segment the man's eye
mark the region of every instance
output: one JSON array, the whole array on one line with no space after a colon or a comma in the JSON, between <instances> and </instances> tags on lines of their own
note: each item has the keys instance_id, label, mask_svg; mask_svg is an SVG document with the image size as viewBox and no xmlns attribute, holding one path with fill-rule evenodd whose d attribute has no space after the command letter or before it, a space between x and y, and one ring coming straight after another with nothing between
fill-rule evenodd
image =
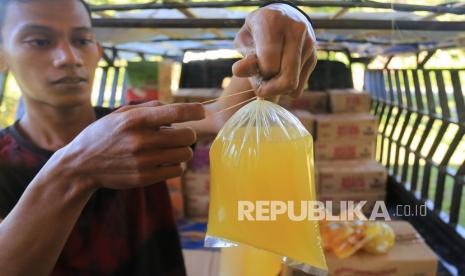
<instances>
[{"instance_id":1,"label":"man's eye","mask_svg":"<svg viewBox=\"0 0 465 276\"><path fill-rule=\"evenodd\" d=\"M93 40L89 39L77 39L76 41L79 45L84 46L88 45L93 43Z\"/></svg>"},{"instance_id":2,"label":"man's eye","mask_svg":"<svg viewBox=\"0 0 465 276\"><path fill-rule=\"evenodd\" d=\"M26 41L29 44L36 47L46 47L50 45L51 43L51 41L47 39L34 39Z\"/></svg>"}]
</instances>

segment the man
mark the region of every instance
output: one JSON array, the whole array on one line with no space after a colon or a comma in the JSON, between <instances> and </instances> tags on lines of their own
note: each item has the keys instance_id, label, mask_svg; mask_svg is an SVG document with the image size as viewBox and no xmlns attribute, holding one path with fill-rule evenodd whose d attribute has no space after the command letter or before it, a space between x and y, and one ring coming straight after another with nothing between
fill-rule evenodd
<instances>
[{"instance_id":1,"label":"man","mask_svg":"<svg viewBox=\"0 0 465 276\"><path fill-rule=\"evenodd\" d=\"M203 108L200 104L185 104L165 105L155 102L123 107L111 113L107 110L92 108L90 98L94 73L102 51L91 30L90 13L82 0L2 0L2 51L10 71L15 77L22 91L27 112L18 122L0 132L0 275L107 275L184 275L185 271L166 186L159 183L182 174L181 163L191 158L190 145L194 143L197 135L217 131L232 112L217 116L208 115L251 97L254 93L229 98ZM273 3L250 14L236 39L237 46L245 53L251 53L233 66L234 76L225 94L249 89L256 83L258 73L261 80L256 92L261 98L283 94L300 95L315 64L314 36L310 24L302 13L290 5Z\"/></svg>"}]
</instances>

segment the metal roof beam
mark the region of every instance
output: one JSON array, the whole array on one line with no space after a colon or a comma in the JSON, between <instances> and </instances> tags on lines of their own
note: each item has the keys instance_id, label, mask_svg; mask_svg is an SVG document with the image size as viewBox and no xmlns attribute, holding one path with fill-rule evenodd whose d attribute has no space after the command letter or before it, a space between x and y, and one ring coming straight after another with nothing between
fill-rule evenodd
<instances>
[{"instance_id":1,"label":"metal roof beam","mask_svg":"<svg viewBox=\"0 0 465 276\"><path fill-rule=\"evenodd\" d=\"M179 11L188 18L199 18L188 8L178 8L177 10ZM220 30L212 28L213 29L209 29L208 31L218 37L223 37L222 32L221 34ZM184 2L175 2L171 0L164 2L167 3L185 3L185 1L186 0L183 0Z\"/></svg>"},{"instance_id":2,"label":"metal roof beam","mask_svg":"<svg viewBox=\"0 0 465 276\"><path fill-rule=\"evenodd\" d=\"M391 56L388 56L388 58L384 65L384 69L388 69L388 67L394 56L393 55L389 55Z\"/></svg>"},{"instance_id":3,"label":"metal roof beam","mask_svg":"<svg viewBox=\"0 0 465 276\"><path fill-rule=\"evenodd\" d=\"M425 11L437 13L465 14L465 8L457 8L445 6L434 6L410 4L390 3L383 3L372 1L348 1L326 0L315 0L297 1L298 0L292 2L301 7L329 7L352 8L368 8L387 9L391 10L412 12L417 11ZM267 1L260 0L262 1L233 1L211 2L197 2L175 3L152 3L136 4L114 5L107 5L91 6L91 11L104 11L108 10L119 11L140 10L149 9L168 9L191 8L216 8L239 7L256 7L267 3Z\"/></svg>"},{"instance_id":4,"label":"metal roof beam","mask_svg":"<svg viewBox=\"0 0 465 276\"><path fill-rule=\"evenodd\" d=\"M465 21L411 21L371 20L361 20L339 19L335 20L327 19L313 19L313 27L316 29L356 29L379 30L410 30L448 31L461 31L465 30ZM97 18L93 20L94 27L119 28L181 28L185 29L192 28L240 28L244 23L244 19L153 19L119 18L110 19L106 18Z\"/></svg>"},{"instance_id":5,"label":"metal roof beam","mask_svg":"<svg viewBox=\"0 0 465 276\"><path fill-rule=\"evenodd\" d=\"M353 58L352 56L351 61L352 59L352 63L361 63L365 65L365 66L371 63L374 59L374 57L363 57Z\"/></svg>"},{"instance_id":6,"label":"metal roof beam","mask_svg":"<svg viewBox=\"0 0 465 276\"><path fill-rule=\"evenodd\" d=\"M132 49L128 49L110 46L104 46L103 48L106 50L116 51L116 53L121 52L133 53L140 56L141 55L161 56L166 57L174 57L172 56L166 55L158 53L156 53L145 51L136 50ZM104 51L104 54L102 58L107 62L111 61L112 60Z\"/></svg>"},{"instance_id":7,"label":"metal roof beam","mask_svg":"<svg viewBox=\"0 0 465 276\"><path fill-rule=\"evenodd\" d=\"M421 18L420 20L432 20L439 16L446 14L442 12L434 12ZM449 6L453 8L458 8L465 7L465 3L455 3ZM446 4L442 4L439 6L443 6Z\"/></svg>"},{"instance_id":8,"label":"metal roof beam","mask_svg":"<svg viewBox=\"0 0 465 276\"><path fill-rule=\"evenodd\" d=\"M206 41L233 41L236 37L231 37L212 37L208 38L204 37L178 37L168 38L152 39L151 42L156 43L168 42L183 41L197 41L201 42ZM384 45L388 46L393 44L391 42L377 41L365 39L331 39L333 40L318 38L317 39L318 42L328 42L339 43L343 42L354 43L358 43L362 44L364 43L368 43L376 45ZM413 43L405 43L410 45ZM402 45L402 43L396 45Z\"/></svg>"},{"instance_id":9,"label":"metal roof beam","mask_svg":"<svg viewBox=\"0 0 465 276\"><path fill-rule=\"evenodd\" d=\"M419 59L417 63L417 68L422 69L423 69L425 65L437 51L437 49L433 49L433 50L427 52L427 55L420 61Z\"/></svg>"},{"instance_id":10,"label":"metal roof beam","mask_svg":"<svg viewBox=\"0 0 465 276\"><path fill-rule=\"evenodd\" d=\"M103 51L102 54L102 58L109 66L113 64L113 61L106 52L107 51ZM110 50L113 48L105 48L105 50L107 49L111 49Z\"/></svg>"},{"instance_id":11,"label":"metal roof beam","mask_svg":"<svg viewBox=\"0 0 465 276\"><path fill-rule=\"evenodd\" d=\"M338 10L331 18L332 19L337 19L341 17L345 14L351 9L349 8L342 8Z\"/></svg>"}]
</instances>

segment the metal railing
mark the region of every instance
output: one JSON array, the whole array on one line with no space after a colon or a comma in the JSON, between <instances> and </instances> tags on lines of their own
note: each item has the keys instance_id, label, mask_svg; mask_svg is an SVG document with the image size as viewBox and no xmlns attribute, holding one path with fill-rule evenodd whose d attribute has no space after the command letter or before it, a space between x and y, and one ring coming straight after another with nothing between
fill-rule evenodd
<instances>
[{"instance_id":1,"label":"metal railing","mask_svg":"<svg viewBox=\"0 0 465 276\"><path fill-rule=\"evenodd\" d=\"M125 67L113 66L104 66L97 69L95 78L94 83L98 83L99 85L98 89L94 89L93 94L93 99L97 98L93 103L96 106L103 106L113 108L125 104L125 93L127 86L127 76Z\"/></svg>"},{"instance_id":2,"label":"metal railing","mask_svg":"<svg viewBox=\"0 0 465 276\"><path fill-rule=\"evenodd\" d=\"M399 70L385 69L381 70L367 70L365 76L365 89L372 94L373 102L372 111L378 118L380 123L377 144L377 160L387 167L390 177L391 190L405 198L409 198L414 205L426 204L430 210L428 220L438 226L430 231L452 239L451 246L465 245L465 194L463 188L465 181L465 106L463 88L465 84L465 70L446 69L434 70L419 69Z\"/></svg>"}]
</instances>

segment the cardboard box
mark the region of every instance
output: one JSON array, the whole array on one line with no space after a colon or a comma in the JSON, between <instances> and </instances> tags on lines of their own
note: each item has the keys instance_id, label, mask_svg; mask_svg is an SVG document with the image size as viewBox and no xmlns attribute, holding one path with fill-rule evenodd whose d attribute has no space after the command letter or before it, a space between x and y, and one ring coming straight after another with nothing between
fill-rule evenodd
<instances>
[{"instance_id":1,"label":"cardboard box","mask_svg":"<svg viewBox=\"0 0 465 276\"><path fill-rule=\"evenodd\" d=\"M172 75L174 63L174 61L169 59L164 59L163 61L159 63L159 74L158 78L159 94L159 100L165 103L172 103L173 101L173 96L171 87L172 79Z\"/></svg>"},{"instance_id":2,"label":"cardboard box","mask_svg":"<svg viewBox=\"0 0 465 276\"><path fill-rule=\"evenodd\" d=\"M314 179L315 191L317 195L320 194L320 190L318 189L320 189L318 183L319 176L319 172L316 166L316 163L314 163Z\"/></svg>"},{"instance_id":3,"label":"cardboard box","mask_svg":"<svg viewBox=\"0 0 465 276\"><path fill-rule=\"evenodd\" d=\"M293 103L295 99L289 96L284 95L280 95L282 96L279 96L278 104L283 107L289 110L293 109Z\"/></svg>"},{"instance_id":4,"label":"cardboard box","mask_svg":"<svg viewBox=\"0 0 465 276\"><path fill-rule=\"evenodd\" d=\"M348 161L342 161L320 162L316 162L316 169L318 172L317 186L320 194L336 194L356 192L368 192L385 191L387 179L387 172L385 167L375 160L352 160Z\"/></svg>"},{"instance_id":5,"label":"cardboard box","mask_svg":"<svg viewBox=\"0 0 465 276\"><path fill-rule=\"evenodd\" d=\"M210 173L188 171L184 174L183 179L183 188L184 194L189 195L209 195L210 189Z\"/></svg>"},{"instance_id":6,"label":"cardboard box","mask_svg":"<svg viewBox=\"0 0 465 276\"><path fill-rule=\"evenodd\" d=\"M393 248L387 254L379 255L375 255L367 253L361 251L354 255L346 259L339 259L328 253L326 256L330 276L374 276L404 276L408 275L423 276L432 276L437 274L438 258L423 240L416 230L407 222L403 221L388 222L396 234L396 242ZM220 275L221 252L217 251L197 250L192 250L184 249L183 253L188 276L213 276ZM295 270L290 267L283 265L281 276L308 276L310 275L299 270Z\"/></svg>"},{"instance_id":7,"label":"cardboard box","mask_svg":"<svg viewBox=\"0 0 465 276\"><path fill-rule=\"evenodd\" d=\"M326 92L320 91L304 91L302 95L295 99L289 96L281 96L279 102L280 105L288 109L294 109L305 110L317 114L324 113L328 113L328 96Z\"/></svg>"},{"instance_id":8,"label":"cardboard box","mask_svg":"<svg viewBox=\"0 0 465 276\"><path fill-rule=\"evenodd\" d=\"M373 159L375 151L375 141L369 140L350 140L346 140L336 141L328 141L324 140L320 141L316 141L315 146L315 158L317 161L340 160L363 159Z\"/></svg>"},{"instance_id":9,"label":"cardboard box","mask_svg":"<svg viewBox=\"0 0 465 276\"><path fill-rule=\"evenodd\" d=\"M206 250L199 250L183 249L183 254L187 275L192 276L218 276L220 272L220 260L221 256L220 251Z\"/></svg>"},{"instance_id":10,"label":"cardboard box","mask_svg":"<svg viewBox=\"0 0 465 276\"><path fill-rule=\"evenodd\" d=\"M315 116L310 113L310 112L303 110L291 110L292 114L296 116L312 136L314 135L315 121Z\"/></svg>"},{"instance_id":11,"label":"cardboard box","mask_svg":"<svg viewBox=\"0 0 465 276\"><path fill-rule=\"evenodd\" d=\"M193 171L209 173L210 169L210 165L209 154L211 145L216 137L214 136L208 136L197 139L193 153L193 157L188 163L188 169Z\"/></svg>"},{"instance_id":12,"label":"cardboard box","mask_svg":"<svg viewBox=\"0 0 465 276\"><path fill-rule=\"evenodd\" d=\"M371 103L371 95L366 92L362 91L358 91L353 89L337 89L333 90L328 90L330 111L333 113L366 113L370 111Z\"/></svg>"},{"instance_id":13,"label":"cardboard box","mask_svg":"<svg viewBox=\"0 0 465 276\"><path fill-rule=\"evenodd\" d=\"M437 272L438 261L437 257L424 241L415 229L408 222L402 221L393 221L388 222L393 229L396 235L396 242L393 248L387 254L379 255L375 255L364 252L358 252L354 255L345 259L339 259L331 254L325 255L329 270L329 275L336 276L348 276L356 275L367 276L371 275L384 276L403 276L407 275L424 276L434 276ZM308 275L298 270L294 270L288 267L284 267L282 276L302 276Z\"/></svg>"},{"instance_id":14,"label":"cardboard box","mask_svg":"<svg viewBox=\"0 0 465 276\"><path fill-rule=\"evenodd\" d=\"M279 276L281 268L278 263L276 274L275 271L276 267L274 258L270 258L270 256L265 254L261 254L260 249L252 249L253 251L244 251L244 244L239 247L222 248L221 250L195 250L183 249L185 264L188 276L241 276L245 275L254 276ZM255 251L259 252L258 255Z\"/></svg>"},{"instance_id":15,"label":"cardboard box","mask_svg":"<svg viewBox=\"0 0 465 276\"><path fill-rule=\"evenodd\" d=\"M177 178L173 178L169 179L166 181L168 189L171 192L182 192L182 182L181 177L175 177Z\"/></svg>"},{"instance_id":16,"label":"cardboard box","mask_svg":"<svg viewBox=\"0 0 465 276\"><path fill-rule=\"evenodd\" d=\"M204 218L208 217L209 203L210 198L209 195L185 195L186 211L186 213L187 217L192 218Z\"/></svg>"},{"instance_id":17,"label":"cardboard box","mask_svg":"<svg viewBox=\"0 0 465 276\"><path fill-rule=\"evenodd\" d=\"M335 141L340 141L345 139L358 140L370 140L375 141L377 134L378 123L376 117L367 113L360 113L358 114L319 114L315 115L316 124L315 128L316 140L321 141L326 141L330 140Z\"/></svg>"},{"instance_id":18,"label":"cardboard box","mask_svg":"<svg viewBox=\"0 0 465 276\"><path fill-rule=\"evenodd\" d=\"M197 102L201 102L214 99L220 97L222 92L222 89L212 88L182 88L175 92L173 95L174 102L181 103Z\"/></svg>"},{"instance_id":19,"label":"cardboard box","mask_svg":"<svg viewBox=\"0 0 465 276\"><path fill-rule=\"evenodd\" d=\"M179 191L170 191L169 195L170 195L171 202L173 211L173 214L176 220L184 218L184 198L183 194Z\"/></svg>"},{"instance_id":20,"label":"cardboard box","mask_svg":"<svg viewBox=\"0 0 465 276\"><path fill-rule=\"evenodd\" d=\"M318 194L317 199L325 204L325 207L332 210L332 214L336 215L340 213L341 209L343 208L347 209L347 205L346 201L352 201L354 206L361 202L366 201L361 210L365 214L369 216L371 213L375 205L376 201L384 201L386 195L385 191L375 191L373 192L343 192L327 194Z\"/></svg>"}]
</instances>

